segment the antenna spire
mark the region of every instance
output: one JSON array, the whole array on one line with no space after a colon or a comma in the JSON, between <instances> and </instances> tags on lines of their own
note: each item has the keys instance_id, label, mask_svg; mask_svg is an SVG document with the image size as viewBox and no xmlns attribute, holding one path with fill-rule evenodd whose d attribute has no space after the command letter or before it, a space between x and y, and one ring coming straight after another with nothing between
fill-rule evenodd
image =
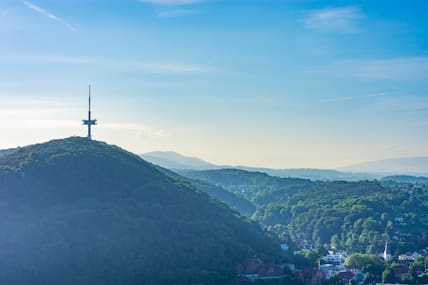
<instances>
[{"instance_id":1,"label":"antenna spire","mask_svg":"<svg viewBox=\"0 0 428 285\"><path fill-rule=\"evenodd\" d=\"M89 113L91 110L91 85L89 85Z\"/></svg>"},{"instance_id":2,"label":"antenna spire","mask_svg":"<svg viewBox=\"0 0 428 285\"><path fill-rule=\"evenodd\" d=\"M87 138L90 139L92 138L91 131L91 127L92 125L96 125L97 120L95 119L91 119L91 85L89 85L89 93L88 104L89 102L88 111L88 118L87 120L83 120L83 125L87 125L88 127L88 131Z\"/></svg>"}]
</instances>

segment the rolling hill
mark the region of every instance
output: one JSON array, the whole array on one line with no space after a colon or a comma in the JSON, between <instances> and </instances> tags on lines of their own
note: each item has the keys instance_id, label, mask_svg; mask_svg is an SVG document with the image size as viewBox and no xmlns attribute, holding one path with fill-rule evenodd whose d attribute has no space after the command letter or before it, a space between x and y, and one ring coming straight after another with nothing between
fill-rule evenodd
<instances>
[{"instance_id":1,"label":"rolling hill","mask_svg":"<svg viewBox=\"0 0 428 285\"><path fill-rule=\"evenodd\" d=\"M272 227L280 237L288 237L302 247L321 246L327 245L332 248L345 250L349 253L356 252L378 253L382 251L386 240L390 240L391 249L394 253L420 250L428 246L428 216L426 211L428 204L428 185L423 177L394 176L380 180L351 182L347 181L313 181L305 179L273 177L261 172L251 172L234 169L222 169L220 170L193 171L187 170L180 173L193 179L199 179L223 188L240 195L253 203L257 208L252 218L267 226Z\"/></svg>"},{"instance_id":2,"label":"rolling hill","mask_svg":"<svg viewBox=\"0 0 428 285\"><path fill-rule=\"evenodd\" d=\"M387 175L405 175L424 176L428 176L428 157L410 157L406 158L396 158L366 162L343 167L338 170L344 171L359 172L367 172L380 174Z\"/></svg>"},{"instance_id":3,"label":"rolling hill","mask_svg":"<svg viewBox=\"0 0 428 285\"><path fill-rule=\"evenodd\" d=\"M424 184L428 184L428 177L423 177L400 175L395 175L391 176L387 176L379 180L381 181L391 181L399 183L403 183L416 184L420 183Z\"/></svg>"},{"instance_id":4,"label":"rolling hill","mask_svg":"<svg viewBox=\"0 0 428 285\"><path fill-rule=\"evenodd\" d=\"M175 152L169 151L157 151L153 152L146 153L141 155L142 158L150 162L168 169L191 169L200 170L217 169L222 167L210 163L198 158L185 156Z\"/></svg>"},{"instance_id":5,"label":"rolling hill","mask_svg":"<svg viewBox=\"0 0 428 285\"><path fill-rule=\"evenodd\" d=\"M0 150L0 156L8 154L15 152L18 148L9 148L11 149L6 149Z\"/></svg>"},{"instance_id":6,"label":"rolling hill","mask_svg":"<svg viewBox=\"0 0 428 285\"><path fill-rule=\"evenodd\" d=\"M266 192L273 192L287 188L291 188L298 190L306 188L307 186L316 183L307 179L274 177L262 172L252 172L233 168L231 169L210 170L202 171L185 170L179 171L181 175L194 179L197 179L214 185L222 187L234 193L242 196L248 200L257 204L258 197Z\"/></svg>"},{"instance_id":7,"label":"rolling hill","mask_svg":"<svg viewBox=\"0 0 428 285\"><path fill-rule=\"evenodd\" d=\"M214 284L234 284L235 264L250 256L271 257L277 254L278 245L275 239L263 232L257 224L244 219L236 212L186 182L169 177L136 155L106 143L75 137L20 148L14 152L0 157L0 267L0 284Z\"/></svg>"},{"instance_id":8,"label":"rolling hill","mask_svg":"<svg viewBox=\"0 0 428 285\"><path fill-rule=\"evenodd\" d=\"M367 173L365 171L361 171L361 173L357 173L343 172L335 170L325 169L298 168L282 169L263 168L243 166L236 166L216 165L195 157L190 157L179 154L175 152L170 152L151 152L141 155L142 158L152 163L171 170L205 170L228 169L237 169L255 172L262 172L272 176L297 178L325 181L342 180L351 181L355 181L378 178L380 176Z\"/></svg>"},{"instance_id":9,"label":"rolling hill","mask_svg":"<svg viewBox=\"0 0 428 285\"><path fill-rule=\"evenodd\" d=\"M374 179L379 177L378 175L372 174L365 171L355 172L344 172L335 170L327 169L301 168L280 169L260 168L240 166L241 167L235 167L238 169L255 172L263 172L272 176L276 176L284 178L294 178L309 179L315 181L354 181L369 180Z\"/></svg>"},{"instance_id":10,"label":"rolling hill","mask_svg":"<svg viewBox=\"0 0 428 285\"><path fill-rule=\"evenodd\" d=\"M154 166L166 175L176 179L184 181L205 192L214 197L220 201L226 204L233 209L237 210L239 212L243 215L247 216L251 216L256 209L255 205L248 200L218 185L212 184L200 179L194 179L184 176L172 171L162 167L155 165Z\"/></svg>"}]
</instances>

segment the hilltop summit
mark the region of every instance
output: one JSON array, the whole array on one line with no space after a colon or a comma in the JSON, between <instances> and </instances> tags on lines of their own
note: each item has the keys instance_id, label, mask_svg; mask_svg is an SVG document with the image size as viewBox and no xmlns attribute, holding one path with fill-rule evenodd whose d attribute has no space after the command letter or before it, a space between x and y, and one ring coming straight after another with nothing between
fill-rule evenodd
<instances>
[{"instance_id":1,"label":"hilltop summit","mask_svg":"<svg viewBox=\"0 0 428 285\"><path fill-rule=\"evenodd\" d=\"M0 157L0 261L0 284L216 284L233 283L235 264L251 255L276 255L277 243L261 231L257 225L244 219L225 205L185 183L168 177L139 157L120 148L101 142L75 137L24 147Z\"/></svg>"}]
</instances>

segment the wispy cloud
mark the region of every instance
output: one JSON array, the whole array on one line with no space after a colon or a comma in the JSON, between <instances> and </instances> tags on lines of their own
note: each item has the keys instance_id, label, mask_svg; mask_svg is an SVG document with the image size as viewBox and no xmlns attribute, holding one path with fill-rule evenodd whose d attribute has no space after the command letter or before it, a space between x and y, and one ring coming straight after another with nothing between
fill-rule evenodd
<instances>
[{"instance_id":1,"label":"wispy cloud","mask_svg":"<svg viewBox=\"0 0 428 285\"><path fill-rule=\"evenodd\" d=\"M95 63L102 66L116 70L128 72L156 74L180 74L187 75L214 73L214 69L204 66L190 63L176 62L171 61L169 62L165 61L153 62L145 61L113 60L112 61L106 60L96 60Z\"/></svg>"},{"instance_id":2,"label":"wispy cloud","mask_svg":"<svg viewBox=\"0 0 428 285\"><path fill-rule=\"evenodd\" d=\"M361 32L359 25L359 20L363 18L364 15L359 7L353 6L347 6L349 7L332 8L328 8L319 10L315 10L307 12L299 21L303 22L306 27L313 30L325 32L334 32L346 34L349 34Z\"/></svg>"},{"instance_id":3,"label":"wispy cloud","mask_svg":"<svg viewBox=\"0 0 428 285\"><path fill-rule=\"evenodd\" d=\"M373 93L375 94L371 94L356 96L345 96L329 98L325 98L320 100L322 102L338 102L355 100L362 99L372 98L385 96L387 94L383 93Z\"/></svg>"},{"instance_id":4,"label":"wispy cloud","mask_svg":"<svg viewBox=\"0 0 428 285\"><path fill-rule=\"evenodd\" d=\"M139 2L152 4L157 5L186 5L199 3L204 2L206 2L206 0L139 0Z\"/></svg>"},{"instance_id":5,"label":"wispy cloud","mask_svg":"<svg viewBox=\"0 0 428 285\"><path fill-rule=\"evenodd\" d=\"M317 67L306 70L306 73L319 76L325 76L339 78L345 78L361 80L381 80L388 81L392 80L401 81L421 81L428 80L428 57L402 57L403 58L380 59L382 60L375 59L359 60L361 59L336 61L321 67Z\"/></svg>"},{"instance_id":6,"label":"wispy cloud","mask_svg":"<svg viewBox=\"0 0 428 285\"><path fill-rule=\"evenodd\" d=\"M8 15L9 11L7 10L0 10L0 16L3 17L7 15Z\"/></svg>"},{"instance_id":7,"label":"wispy cloud","mask_svg":"<svg viewBox=\"0 0 428 285\"><path fill-rule=\"evenodd\" d=\"M87 64L94 63L94 58L75 56L56 55L38 54L10 54L7 56L0 56L0 62L29 62L49 64Z\"/></svg>"},{"instance_id":8,"label":"wispy cloud","mask_svg":"<svg viewBox=\"0 0 428 285\"><path fill-rule=\"evenodd\" d=\"M64 25L71 31L76 32L77 30L70 24L64 21L64 20L57 16L34 4L26 1L23 1L24 5L28 7L28 8L45 16L55 21Z\"/></svg>"},{"instance_id":9,"label":"wispy cloud","mask_svg":"<svg viewBox=\"0 0 428 285\"><path fill-rule=\"evenodd\" d=\"M180 63L167 62L163 63L162 62L158 63L137 63L135 64L129 63L128 68L134 71L150 72L157 73L168 73L195 74L206 73L210 72L210 69L200 66L190 64Z\"/></svg>"},{"instance_id":10,"label":"wispy cloud","mask_svg":"<svg viewBox=\"0 0 428 285\"><path fill-rule=\"evenodd\" d=\"M162 129L154 129L141 124L127 123L111 123L107 122L100 125L100 128L116 130L134 131L138 137L143 138L157 138L165 136L165 131Z\"/></svg>"},{"instance_id":11,"label":"wispy cloud","mask_svg":"<svg viewBox=\"0 0 428 285\"><path fill-rule=\"evenodd\" d=\"M144 3L146 3L158 6L168 6L168 8L166 7L162 9L157 11L157 15L160 17L165 18L171 18L175 17L192 15L200 13L199 12L199 11L192 9L187 9L177 8L173 6L181 6L201 3L203 2L207 2L207 0L139 0L139 2Z\"/></svg>"},{"instance_id":12,"label":"wispy cloud","mask_svg":"<svg viewBox=\"0 0 428 285\"><path fill-rule=\"evenodd\" d=\"M97 58L67 55L26 54L17 54L15 55L9 55L4 57L0 56L0 63L5 62L14 62L35 63L61 65L91 65L98 66L116 71L149 73L162 74L204 74L217 72L212 68L197 64L183 62L167 61L161 61L157 62L140 60L125 60L117 59L113 60Z\"/></svg>"},{"instance_id":13,"label":"wispy cloud","mask_svg":"<svg viewBox=\"0 0 428 285\"><path fill-rule=\"evenodd\" d=\"M167 18L171 18L175 17L191 15L197 14L200 12L196 10L186 9L169 9L167 10L159 10L157 13L159 17Z\"/></svg>"},{"instance_id":14,"label":"wispy cloud","mask_svg":"<svg viewBox=\"0 0 428 285\"><path fill-rule=\"evenodd\" d=\"M413 113L422 111L425 112L428 110L428 100L427 96L418 96L410 94L397 94L399 95L388 97L383 98L377 101L373 106L376 111L389 112L408 112ZM426 120L423 121L426 122Z\"/></svg>"},{"instance_id":15,"label":"wispy cloud","mask_svg":"<svg viewBox=\"0 0 428 285\"><path fill-rule=\"evenodd\" d=\"M2 99L2 103L0 106L0 120L7 123L0 125L0 130L5 129L53 129L57 128L62 130L67 129L82 130L82 126L80 117L76 118L76 114L82 114L80 109L81 105L74 100L62 98L40 98L24 97L20 98L20 96L15 94L4 94L0 93L0 99ZM119 122L114 122L102 119L97 128L112 131L127 131L132 133L139 138L147 138L154 139L163 137L167 135L163 129L140 123Z\"/></svg>"}]
</instances>

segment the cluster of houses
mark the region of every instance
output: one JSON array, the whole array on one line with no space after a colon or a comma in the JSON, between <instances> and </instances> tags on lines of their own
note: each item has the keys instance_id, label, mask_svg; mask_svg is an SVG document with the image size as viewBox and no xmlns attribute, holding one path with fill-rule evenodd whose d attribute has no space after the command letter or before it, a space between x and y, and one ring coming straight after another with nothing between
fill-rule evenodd
<instances>
[{"instance_id":1,"label":"cluster of houses","mask_svg":"<svg viewBox=\"0 0 428 285\"><path fill-rule=\"evenodd\" d=\"M269 263L267 264L262 261L258 258L251 258L246 260L241 265L241 263L236 266L237 276L237 281L242 284L249 283L261 280L281 280L290 275L285 274L284 266L280 266L273 263Z\"/></svg>"},{"instance_id":2,"label":"cluster of houses","mask_svg":"<svg viewBox=\"0 0 428 285\"><path fill-rule=\"evenodd\" d=\"M359 272L349 270L343 265L347 254L343 253L335 254L330 252L330 254L322 258L323 264L320 263L317 268L309 267L305 267L299 270L292 264L286 264L278 265L271 263L265 263L258 258L251 258L246 260L242 263L237 265L237 280L239 284L250 284L254 282L263 280L264 281L278 281L288 277L299 279L306 285L311 285L320 284L320 281L331 277L337 275L340 280L347 281L355 278Z\"/></svg>"},{"instance_id":3,"label":"cluster of houses","mask_svg":"<svg viewBox=\"0 0 428 285\"><path fill-rule=\"evenodd\" d=\"M272 263L264 263L258 258L251 258L246 260L242 264L238 264L236 268L238 274L237 277L238 284L250 284L257 281L266 280L279 281L289 277L300 279L306 285L312 285L321 284L321 281L336 276L340 282L348 283L352 279L359 283L363 281L364 277L364 273L360 269L347 267L345 265L345 261L348 255L344 252L331 252L321 258L317 267L307 267L297 270L293 264L285 264L279 265ZM399 255L395 266L393 266L393 272L396 279L401 279L410 273L410 265L414 263L419 256L428 258L428 247L420 253L416 252L403 254ZM416 266L411 266L419 277L428 273L424 266ZM384 252L380 256L386 261L391 260L388 243L386 243ZM285 244L283 250L288 248Z\"/></svg>"},{"instance_id":4,"label":"cluster of houses","mask_svg":"<svg viewBox=\"0 0 428 285\"><path fill-rule=\"evenodd\" d=\"M401 254L398 256L398 260L397 265L393 266L394 274L395 278L400 279L407 275L411 274L410 269L410 265L415 262L418 257L421 257L428 258L428 251L426 250L425 250L421 253L415 252L411 253ZM413 266L413 268L418 277L422 277L423 274L427 273L427 271L423 265L415 265L417 266Z\"/></svg>"},{"instance_id":5,"label":"cluster of houses","mask_svg":"<svg viewBox=\"0 0 428 285\"><path fill-rule=\"evenodd\" d=\"M334 276L337 276L339 280L347 282L352 279L359 281L363 281L364 274L359 269L351 268L347 268L344 264L346 257L346 253L330 253L320 259L324 262L319 265L319 269L323 275L324 278L328 279ZM428 249L424 249L421 254L417 252L402 254L398 256L397 264L393 268L395 278L400 279L405 275L410 274L410 266L419 256L424 257L428 257ZM388 243L386 243L384 252L380 255L386 262L391 260ZM416 273L419 277L426 272L425 266L414 266Z\"/></svg>"},{"instance_id":6,"label":"cluster of houses","mask_svg":"<svg viewBox=\"0 0 428 285\"><path fill-rule=\"evenodd\" d=\"M340 281L347 282L353 279L359 281L363 279L364 275L361 271L355 268L348 268L345 266L345 262L347 255L345 252L333 253L335 252L329 252L329 254L321 258L322 264L320 262L318 267L323 279L328 279L336 275ZM310 284L315 284L314 282Z\"/></svg>"},{"instance_id":7,"label":"cluster of houses","mask_svg":"<svg viewBox=\"0 0 428 285\"><path fill-rule=\"evenodd\" d=\"M344 265L344 261L347 255L331 253L321 259L326 263L320 264L317 268L309 267L305 267L302 269L296 269L293 264L286 264L278 265L271 263L265 263L258 258L251 258L246 260L242 263L238 264L236 268L237 272L237 283L242 284L250 284L259 281L279 281L289 277L300 279L306 285L311 285L320 284L320 280L324 280L336 275L338 276L340 280L347 281L354 279L358 272L347 270Z\"/></svg>"}]
</instances>

